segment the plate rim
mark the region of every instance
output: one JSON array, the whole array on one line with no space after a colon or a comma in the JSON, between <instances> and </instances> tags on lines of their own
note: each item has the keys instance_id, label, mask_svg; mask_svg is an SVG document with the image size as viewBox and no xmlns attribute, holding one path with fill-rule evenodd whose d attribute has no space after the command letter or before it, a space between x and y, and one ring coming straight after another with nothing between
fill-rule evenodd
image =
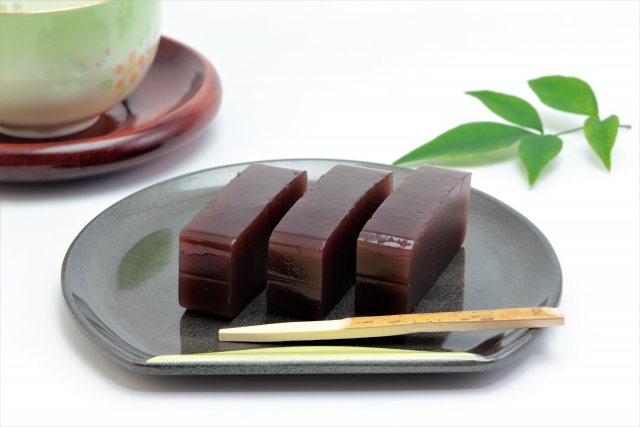
<instances>
[{"instance_id":1,"label":"plate rim","mask_svg":"<svg viewBox=\"0 0 640 427\"><path fill-rule=\"evenodd\" d=\"M174 182L220 169L245 166L255 163L308 162L322 161L391 168L405 171L414 169L398 166L354 160L323 158L290 158L236 163L199 170L162 181L139 190L109 206L87 223L73 240L65 254L61 271L61 288L66 309L77 328L95 347L117 364L137 373L171 375L200 374L283 374L281 368L284 362L285 366L305 368L301 371L295 370L289 373L315 374L330 373L424 373L447 372L475 372L495 370L505 365L516 358L545 332L547 328L528 329L513 342L498 351L487 356L478 356L474 358L453 358L447 363L442 363L442 359L421 357L413 359L391 358L372 364L357 358L340 360L337 364L327 364L290 357L272 360L261 357L250 358L250 363L243 364L242 369L230 372L227 365L210 359L199 362L183 361L177 359L169 360L163 363L148 363L153 357L146 359L137 359L120 351L105 340L80 311L73 297L73 293L65 281L65 276L71 252L79 240L92 224L113 209L147 191L170 185ZM501 207L517 218L535 234L557 267L559 275L558 294L555 300L546 301L549 307L559 307L563 291L563 278L561 266L556 253L551 244L539 228L518 211L496 198L472 187L471 192Z\"/></svg>"}]
</instances>

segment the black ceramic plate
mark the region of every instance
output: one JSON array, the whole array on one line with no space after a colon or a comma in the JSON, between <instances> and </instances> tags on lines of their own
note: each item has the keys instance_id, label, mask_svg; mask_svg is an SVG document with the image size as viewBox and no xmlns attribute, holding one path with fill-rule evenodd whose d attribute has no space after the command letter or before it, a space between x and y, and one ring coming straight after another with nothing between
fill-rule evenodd
<instances>
[{"instance_id":1,"label":"black ceramic plate","mask_svg":"<svg viewBox=\"0 0 640 427\"><path fill-rule=\"evenodd\" d=\"M62 289L70 315L82 333L101 351L116 362L136 372L154 374L243 374L332 373L464 372L496 369L514 359L542 333L541 329L418 334L396 337L311 343L259 344L217 342L217 331L222 328L295 320L266 313L264 291L234 320L227 321L186 311L178 305L178 239L181 228L225 185L248 164L241 164L202 171L157 184L128 197L100 214L78 236L69 249L62 268ZM467 236L463 247L435 285L416 308L416 312L448 311L537 306L558 306L562 288L561 269L552 247L540 231L524 217L496 199L472 189ZM337 163L353 164L393 171L397 186L412 170L385 165L333 160L281 160L264 163L307 171L311 184ZM353 316L353 290L328 314L328 320Z\"/></svg>"}]
</instances>

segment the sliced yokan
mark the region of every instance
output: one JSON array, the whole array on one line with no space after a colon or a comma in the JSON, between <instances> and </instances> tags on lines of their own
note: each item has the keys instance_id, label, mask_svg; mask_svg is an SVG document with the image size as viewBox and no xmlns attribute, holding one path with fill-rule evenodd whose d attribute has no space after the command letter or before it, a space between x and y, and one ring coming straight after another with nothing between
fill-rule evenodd
<instances>
[{"instance_id":1,"label":"sliced yokan","mask_svg":"<svg viewBox=\"0 0 640 427\"><path fill-rule=\"evenodd\" d=\"M269 244L267 291L267 309L271 312L293 317L312 320L322 319L355 282L356 240L363 226L392 190L392 174L385 171L353 166L337 165L326 174L298 201L277 226L272 234Z\"/></svg>"},{"instance_id":2,"label":"sliced yokan","mask_svg":"<svg viewBox=\"0 0 640 427\"><path fill-rule=\"evenodd\" d=\"M433 285L460 248L465 238L467 222L471 174L433 166L425 165L420 167L389 196L363 228L357 243L357 273L355 295L355 309L358 313L378 315L410 313Z\"/></svg>"},{"instance_id":3,"label":"sliced yokan","mask_svg":"<svg viewBox=\"0 0 640 427\"><path fill-rule=\"evenodd\" d=\"M307 183L306 172L258 164L252 164L230 182L183 228L180 235L179 274L179 302L182 307L229 317L235 316L266 287L268 242L271 232L285 214L305 192Z\"/></svg>"}]
</instances>

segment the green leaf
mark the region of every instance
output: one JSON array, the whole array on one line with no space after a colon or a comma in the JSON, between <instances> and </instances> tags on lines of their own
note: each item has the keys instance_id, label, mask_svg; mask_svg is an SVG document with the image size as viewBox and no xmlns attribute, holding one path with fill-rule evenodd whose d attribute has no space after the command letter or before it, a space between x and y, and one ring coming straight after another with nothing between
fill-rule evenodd
<instances>
[{"instance_id":1,"label":"green leaf","mask_svg":"<svg viewBox=\"0 0 640 427\"><path fill-rule=\"evenodd\" d=\"M525 129L500 123L486 122L477 122L462 125L448 131L402 157L394 162L394 164L402 164L430 158L467 156L485 153L512 145L522 138L533 134Z\"/></svg>"},{"instance_id":2,"label":"green leaf","mask_svg":"<svg viewBox=\"0 0 640 427\"><path fill-rule=\"evenodd\" d=\"M552 135L541 136L537 135L533 135L522 139L518 148L519 155L527 170L530 185L533 185L546 165L561 151L563 143L559 137Z\"/></svg>"},{"instance_id":3,"label":"green leaf","mask_svg":"<svg viewBox=\"0 0 640 427\"><path fill-rule=\"evenodd\" d=\"M147 280L153 277L168 265L170 260L173 249L172 236L172 229L166 228L152 233L146 236L136 243L123 257L119 264L116 276L117 285L119 289L124 290L132 289Z\"/></svg>"},{"instance_id":4,"label":"green leaf","mask_svg":"<svg viewBox=\"0 0 640 427\"><path fill-rule=\"evenodd\" d=\"M552 108L562 111L594 117L598 118L598 108L596 98L594 93L590 86L585 82L577 78L560 76L548 76L528 81L529 85L543 103Z\"/></svg>"},{"instance_id":5,"label":"green leaf","mask_svg":"<svg viewBox=\"0 0 640 427\"><path fill-rule=\"evenodd\" d=\"M479 99L486 107L499 116L510 122L529 128L537 130L543 134L543 127L538 113L533 106L526 101L516 96L489 91L475 91L466 93Z\"/></svg>"},{"instance_id":6,"label":"green leaf","mask_svg":"<svg viewBox=\"0 0 640 427\"><path fill-rule=\"evenodd\" d=\"M596 118L590 117L585 121L584 132L588 143L601 159L608 171L611 167L611 162L610 157L613 146L615 142L619 126L619 120L617 116L613 115L602 121L601 121Z\"/></svg>"}]
</instances>

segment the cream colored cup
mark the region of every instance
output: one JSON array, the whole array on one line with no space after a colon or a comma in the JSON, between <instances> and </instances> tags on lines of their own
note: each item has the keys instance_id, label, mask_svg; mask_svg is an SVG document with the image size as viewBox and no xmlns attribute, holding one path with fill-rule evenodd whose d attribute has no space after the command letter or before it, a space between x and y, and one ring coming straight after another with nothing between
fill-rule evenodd
<instances>
[{"instance_id":1,"label":"cream colored cup","mask_svg":"<svg viewBox=\"0 0 640 427\"><path fill-rule=\"evenodd\" d=\"M148 71L155 56L159 41L160 3L155 0L0 0L0 132L9 135L28 138L48 138L62 136L78 132L89 127L98 120L99 115L125 99L140 83Z\"/></svg>"}]
</instances>

